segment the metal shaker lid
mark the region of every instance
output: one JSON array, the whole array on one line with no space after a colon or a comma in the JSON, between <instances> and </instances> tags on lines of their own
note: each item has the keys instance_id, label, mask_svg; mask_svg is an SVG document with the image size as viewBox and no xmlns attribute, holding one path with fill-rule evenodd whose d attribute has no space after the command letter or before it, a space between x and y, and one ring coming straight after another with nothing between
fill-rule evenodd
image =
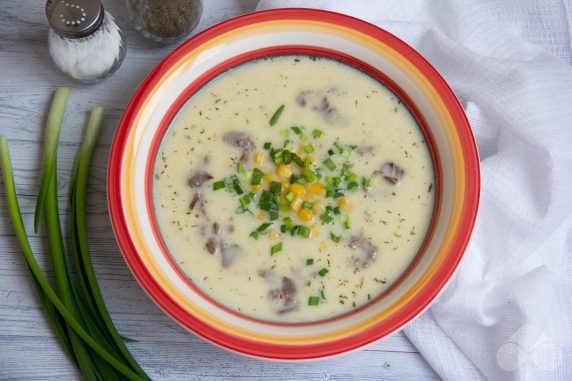
<instances>
[{"instance_id":1,"label":"metal shaker lid","mask_svg":"<svg viewBox=\"0 0 572 381\"><path fill-rule=\"evenodd\" d=\"M59 35L72 39L85 37L96 31L102 23L104 16L104 10L100 0L48 0L46 4L46 14L51 28Z\"/></svg>"}]
</instances>

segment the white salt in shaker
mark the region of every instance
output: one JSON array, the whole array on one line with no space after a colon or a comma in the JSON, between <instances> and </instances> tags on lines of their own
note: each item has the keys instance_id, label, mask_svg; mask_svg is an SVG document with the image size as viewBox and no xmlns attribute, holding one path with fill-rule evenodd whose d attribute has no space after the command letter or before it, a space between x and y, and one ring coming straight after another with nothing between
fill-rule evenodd
<instances>
[{"instance_id":1,"label":"white salt in shaker","mask_svg":"<svg viewBox=\"0 0 572 381\"><path fill-rule=\"evenodd\" d=\"M56 66L67 75L79 81L89 83L98 81L112 74L121 64L125 56L126 49L125 36L122 30L109 13L105 11L99 0L48 0L46 6L46 14L51 27L48 39L49 52Z\"/></svg>"}]
</instances>

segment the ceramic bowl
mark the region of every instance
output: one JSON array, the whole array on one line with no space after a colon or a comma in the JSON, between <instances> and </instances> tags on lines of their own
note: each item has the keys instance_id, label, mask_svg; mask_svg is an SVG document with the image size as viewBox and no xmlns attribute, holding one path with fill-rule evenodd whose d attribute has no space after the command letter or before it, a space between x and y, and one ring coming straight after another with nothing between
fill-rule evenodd
<instances>
[{"instance_id":1,"label":"ceramic bowl","mask_svg":"<svg viewBox=\"0 0 572 381\"><path fill-rule=\"evenodd\" d=\"M472 231L478 208L480 178L477 152L472 132L462 109L450 88L439 74L419 53L391 34L375 26L348 16L324 11L304 9L280 9L249 14L223 22L195 36L176 49L153 70L135 93L120 122L112 147L108 170L109 209L116 237L125 259L139 283L154 301L177 322L205 339L230 350L257 357L285 360L303 360L327 357L355 350L400 330L430 305L454 273L462 257ZM431 149L436 176L436 205L431 227L420 252L407 270L387 292L367 305L341 317L305 324L282 324L255 320L222 307L197 290L186 278L166 250L154 217L152 194L152 170L162 136L182 105L204 84L219 73L243 62L260 57L288 53L307 53L332 57L353 65L377 78L393 90L410 108L424 132Z\"/></svg>"}]
</instances>

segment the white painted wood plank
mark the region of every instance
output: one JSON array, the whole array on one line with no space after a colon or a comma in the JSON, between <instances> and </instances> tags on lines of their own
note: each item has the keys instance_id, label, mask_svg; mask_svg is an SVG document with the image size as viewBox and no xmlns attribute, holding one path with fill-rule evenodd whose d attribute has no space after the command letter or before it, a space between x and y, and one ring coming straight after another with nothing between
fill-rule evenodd
<instances>
[{"instance_id":1,"label":"white painted wood plank","mask_svg":"<svg viewBox=\"0 0 572 381\"><path fill-rule=\"evenodd\" d=\"M46 47L47 29L43 3L29 0L4 3L0 9L0 134L9 136L14 165L17 189L27 229L31 233L32 215L39 183L44 120L52 90L58 86L71 86L73 90L64 124L59 153L58 185L62 220L67 223L67 196L71 166L90 107L97 103L106 108L104 128L95 152L88 194L88 222L94 266L112 316L122 334L138 341L129 345L134 354L154 380L224 380L233 379L256 380L424 380L439 379L403 334L399 333L366 349L340 358L301 364L276 363L247 358L223 350L189 333L160 311L137 284L123 260L113 237L107 213L105 182L107 159L115 128L130 97L145 76L174 46L165 46L145 40L128 26L124 0L103 0L106 7L124 27L128 40L127 58L119 71L103 83L87 86L70 81L51 64ZM22 255L6 215L3 188L0 192L0 380L76 380L80 377L54 337L36 298ZM224 19L253 10L257 0L205 0L205 11L197 32ZM30 241L41 264L45 265L44 257L45 237L42 231ZM47 275L51 277L51 268L44 266Z\"/></svg>"}]
</instances>

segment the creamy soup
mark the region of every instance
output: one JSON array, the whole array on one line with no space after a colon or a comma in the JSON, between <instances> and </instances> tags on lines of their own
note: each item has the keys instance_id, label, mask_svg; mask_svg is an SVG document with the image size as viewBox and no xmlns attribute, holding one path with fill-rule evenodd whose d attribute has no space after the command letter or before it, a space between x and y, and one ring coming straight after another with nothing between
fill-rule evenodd
<instances>
[{"instance_id":1,"label":"creamy soup","mask_svg":"<svg viewBox=\"0 0 572 381\"><path fill-rule=\"evenodd\" d=\"M239 313L264 320L292 322L315 321L349 312L373 300L394 283L413 261L427 233L434 207L434 174L430 153L423 134L408 110L396 95L375 79L352 67L331 59L297 55L254 60L236 67L214 78L192 97L177 115L162 141L155 166L153 195L157 221L165 243L175 261L197 287L217 302Z\"/></svg>"}]
</instances>

